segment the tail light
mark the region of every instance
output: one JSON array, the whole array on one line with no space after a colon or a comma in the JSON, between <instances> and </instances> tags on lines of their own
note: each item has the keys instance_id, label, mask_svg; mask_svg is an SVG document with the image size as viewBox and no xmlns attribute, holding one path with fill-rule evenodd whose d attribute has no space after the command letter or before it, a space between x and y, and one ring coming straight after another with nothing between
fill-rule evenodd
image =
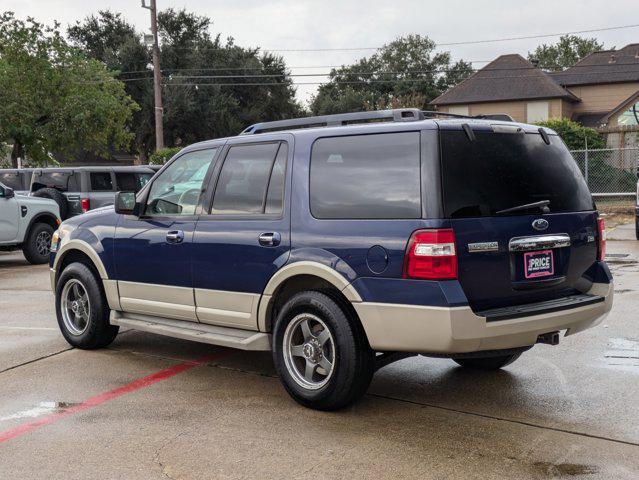
<instances>
[{"instance_id":1,"label":"tail light","mask_svg":"<svg viewBox=\"0 0 639 480\"><path fill-rule=\"evenodd\" d=\"M82 198L81 201L82 212L85 213L89 211L90 209L90 202L88 198Z\"/></svg>"},{"instance_id":2,"label":"tail light","mask_svg":"<svg viewBox=\"0 0 639 480\"><path fill-rule=\"evenodd\" d=\"M598 252L597 257L599 261L604 261L606 252L606 240L605 221L602 217L597 219L598 235L597 240Z\"/></svg>"},{"instance_id":3,"label":"tail light","mask_svg":"<svg viewBox=\"0 0 639 480\"><path fill-rule=\"evenodd\" d=\"M410 238L405 256L403 277L407 278L437 280L457 279L457 259L455 245L454 233L452 229L438 229L436 230L419 230L414 232Z\"/></svg>"}]
</instances>

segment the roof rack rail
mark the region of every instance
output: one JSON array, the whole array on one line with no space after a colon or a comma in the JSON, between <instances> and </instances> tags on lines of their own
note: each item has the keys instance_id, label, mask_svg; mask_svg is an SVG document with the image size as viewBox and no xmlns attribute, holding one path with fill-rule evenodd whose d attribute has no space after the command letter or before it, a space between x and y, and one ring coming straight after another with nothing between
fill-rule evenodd
<instances>
[{"instance_id":1,"label":"roof rack rail","mask_svg":"<svg viewBox=\"0 0 639 480\"><path fill-rule=\"evenodd\" d=\"M241 135L246 135L279 131L283 130L322 127L343 126L352 124L378 122L382 121L397 122L407 122L423 120L425 117L420 109L412 108L383 110L309 117L286 120L259 123L251 125L241 132Z\"/></svg>"},{"instance_id":2,"label":"roof rack rail","mask_svg":"<svg viewBox=\"0 0 639 480\"><path fill-rule=\"evenodd\" d=\"M496 113L498 114L484 114L472 116L470 115L456 114L445 112L424 110L423 113L426 117L444 116L446 117L459 118L474 119L497 120L514 122L514 119L510 115L506 114Z\"/></svg>"}]
</instances>

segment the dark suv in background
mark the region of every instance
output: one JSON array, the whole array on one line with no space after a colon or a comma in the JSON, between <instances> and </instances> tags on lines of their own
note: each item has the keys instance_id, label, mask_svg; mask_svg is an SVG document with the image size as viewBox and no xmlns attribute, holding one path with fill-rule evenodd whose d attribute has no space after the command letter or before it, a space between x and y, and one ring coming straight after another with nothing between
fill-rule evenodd
<instances>
[{"instance_id":1,"label":"dark suv in background","mask_svg":"<svg viewBox=\"0 0 639 480\"><path fill-rule=\"evenodd\" d=\"M192 144L170 160L138 194L120 192L114 207L67 220L55 233L52 244L51 277L59 326L68 343L80 348L99 348L113 341L120 326L245 350L270 350L283 386L301 405L327 410L340 408L363 396L376 369L404 356L415 354L450 358L464 368L490 370L507 366L535 344L557 344L562 333L569 336L599 324L612 307L613 281L605 262L605 230L578 166L557 133L538 126L478 118L432 119L419 110L407 109L310 118L253 125L240 136Z\"/></svg>"},{"instance_id":2,"label":"dark suv in background","mask_svg":"<svg viewBox=\"0 0 639 480\"><path fill-rule=\"evenodd\" d=\"M88 211L97 208L114 204L115 195L117 191L138 191L155 175L155 170L146 166L136 166L90 167L39 168L33 169L30 187L31 195L53 199L59 205L61 218L65 219Z\"/></svg>"}]
</instances>

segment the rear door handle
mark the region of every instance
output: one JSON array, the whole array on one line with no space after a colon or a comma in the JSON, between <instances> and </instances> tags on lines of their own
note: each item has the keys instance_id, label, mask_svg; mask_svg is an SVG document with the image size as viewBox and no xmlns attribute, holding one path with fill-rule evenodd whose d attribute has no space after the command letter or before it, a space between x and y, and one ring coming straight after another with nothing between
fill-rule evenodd
<instances>
[{"instance_id":1,"label":"rear door handle","mask_svg":"<svg viewBox=\"0 0 639 480\"><path fill-rule=\"evenodd\" d=\"M184 238L184 232L180 230L175 230L167 232L166 237L166 242L168 243L175 244L179 244L183 242Z\"/></svg>"},{"instance_id":2,"label":"rear door handle","mask_svg":"<svg viewBox=\"0 0 639 480\"><path fill-rule=\"evenodd\" d=\"M260 245L265 246L278 246L281 242L281 237L280 233L276 232L268 232L266 233L262 233L259 237L259 241Z\"/></svg>"}]
</instances>

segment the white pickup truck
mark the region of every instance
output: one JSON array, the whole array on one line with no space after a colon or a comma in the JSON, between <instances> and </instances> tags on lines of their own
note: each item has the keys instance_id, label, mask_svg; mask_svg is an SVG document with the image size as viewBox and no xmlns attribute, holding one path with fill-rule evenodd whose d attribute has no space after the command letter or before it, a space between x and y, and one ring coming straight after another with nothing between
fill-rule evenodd
<instances>
[{"instance_id":1,"label":"white pickup truck","mask_svg":"<svg viewBox=\"0 0 639 480\"><path fill-rule=\"evenodd\" d=\"M50 199L18 195L10 188L0 182L0 250L12 250L21 248L27 261L32 264L48 263L52 235L60 223L59 207L56 202Z\"/></svg>"}]
</instances>

